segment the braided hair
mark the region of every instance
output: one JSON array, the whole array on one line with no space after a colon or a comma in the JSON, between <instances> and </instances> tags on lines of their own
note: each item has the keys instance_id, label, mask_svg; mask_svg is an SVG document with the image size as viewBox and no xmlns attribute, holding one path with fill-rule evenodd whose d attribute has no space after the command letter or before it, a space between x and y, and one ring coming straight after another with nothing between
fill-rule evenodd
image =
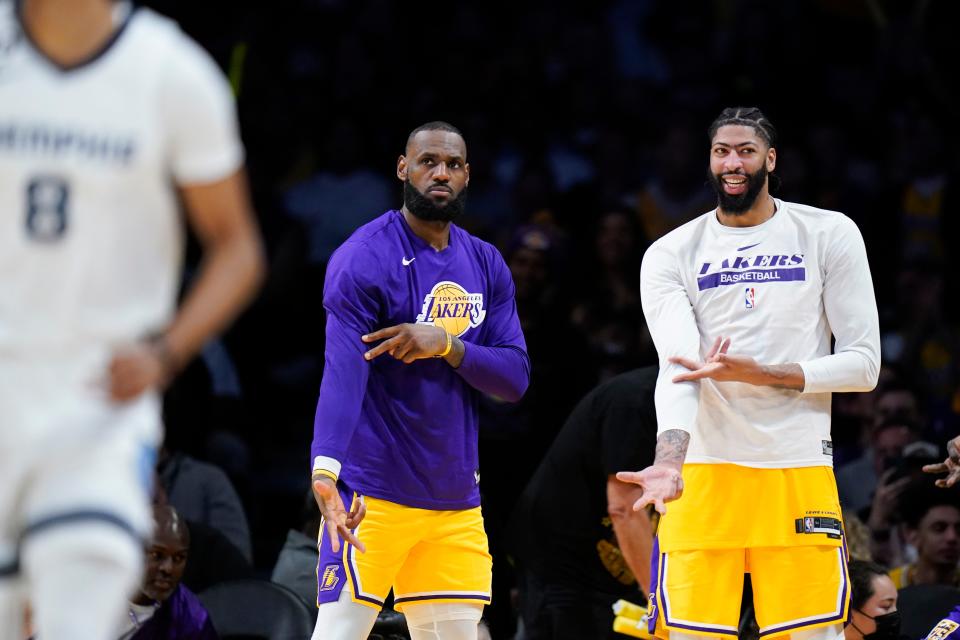
<instances>
[{"instance_id":1,"label":"braided hair","mask_svg":"<svg viewBox=\"0 0 960 640\"><path fill-rule=\"evenodd\" d=\"M775 147L777 142L777 133L775 128L768 118L757 107L731 107L723 110L710 126L708 130L708 136L711 142L720 128L729 125L737 125L751 127L767 143L768 147Z\"/></svg>"}]
</instances>

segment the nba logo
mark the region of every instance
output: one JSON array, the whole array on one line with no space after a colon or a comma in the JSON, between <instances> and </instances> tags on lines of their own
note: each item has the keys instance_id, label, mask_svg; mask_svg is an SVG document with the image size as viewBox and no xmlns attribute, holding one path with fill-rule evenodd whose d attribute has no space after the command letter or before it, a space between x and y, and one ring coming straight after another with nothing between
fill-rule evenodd
<instances>
[{"instance_id":1,"label":"nba logo","mask_svg":"<svg viewBox=\"0 0 960 640\"><path fill-rule=\"evenodd\" d=\"M747 287L745 290L745 308L750 309L755 308L756 305L755 300L755 288L751 287Z\"/></svg>"}]
</instances>

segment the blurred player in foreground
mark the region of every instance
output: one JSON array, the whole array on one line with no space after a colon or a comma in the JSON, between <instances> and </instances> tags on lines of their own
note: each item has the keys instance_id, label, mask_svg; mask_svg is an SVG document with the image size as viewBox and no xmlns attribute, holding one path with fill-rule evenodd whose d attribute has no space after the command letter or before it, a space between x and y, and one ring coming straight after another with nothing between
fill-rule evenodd
<instances>
[{"instance_id":1,"label":"blurred player in foreground","mask_svg":"<svg viewBox=\"0 0 960 640\"><path fill-rule=\"evenodd\" d=\"M37 637L100 640L115 638L129 595L139 582L144 560L142 545L152 527L148 496L160 431L159 390L214 334L228 325L255 292L264 264L242 170L243 156L229 87L212 60L171 22L150 11L107 0L26 0L0 3L0 514L0 637L15 637L26 600L31 604ZM203 248L205 261L178 311L176 307L184 242L178 197Z\"/></svg>"}]
</instances>

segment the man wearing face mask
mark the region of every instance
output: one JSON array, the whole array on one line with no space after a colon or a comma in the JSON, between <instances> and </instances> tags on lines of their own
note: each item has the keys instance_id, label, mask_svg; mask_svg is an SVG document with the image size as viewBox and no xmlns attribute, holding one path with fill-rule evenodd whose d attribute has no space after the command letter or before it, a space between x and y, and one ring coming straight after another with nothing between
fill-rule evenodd
<instances>
[{"instance_id":1,"label":"man wearing face mask","mask_svg":"<svg viewBox=\"0 0 960 640\"><path fill-rule=\"evenodd\" d=\"M861 560L851 560L848 566L851 586L851 613L844 630L844 640L900 640L900 614L897 608L897 589L882 567L874 563Z\"/></svg>"},{"instance_id":2,"label":"man wearing face mask","mask_svg":"<svg viewBox=\"0 0 960 640\"><path fill-rule=\"evenodd\" d=\"M479 505L478 412L480 394L491 394L511 403L520 399L528 386L530 366L516 308L514 284L500 252L451 223L462 210L470 172L464 139L455 126L435 121L413 130L397 163L397 177L404 183L404 204L358 229L333 255L327 268L323 301L327 316L325 366L316 415L312 448L313 487L326 526L321 529L316 640L360 640L367 637L392 586L396 608L405 614L412 639L476 640L483 605L490 602L491 561Z\"/></svg>"}]
</instances>

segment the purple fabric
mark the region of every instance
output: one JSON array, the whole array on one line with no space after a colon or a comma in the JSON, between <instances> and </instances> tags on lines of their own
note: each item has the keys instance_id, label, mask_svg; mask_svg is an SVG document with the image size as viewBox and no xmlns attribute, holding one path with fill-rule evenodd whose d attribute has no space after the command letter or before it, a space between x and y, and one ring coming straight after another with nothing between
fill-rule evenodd
<instances>
[{"instance_id":1,"label":"purple fabric","mask_svg":"<svg viewBox=\"0 0 960 640\"><path fill-rule=\"evenodd\" d=\"M131 640L219 640L208 614L199 599L181 583L168 600L164 602L154 615L143 624L132 637Z\"/></svg>"},{"instance_id":2,"label":"purple fabric","mask_svg":"<svg viewBox=\"0 0 960 640\"><path fill-rule=\"evenodd\" d=\"M521 398L529 382L530 364L517 315L512 277L500 253L493 247L451 224L449 246L439 253L412 232L399 211L390 211L362 227L334 253L328 265L324 288L324 304L327 314L325 366L315 420L311 457L326 456L343 462L340 477L359 493L414 507L441 510L468 509L479 505L477 440L479 397L486 392L512 402ZM386 354L369 363L362 354L374 345L363 344L361 335L389 326L414 322L435 313L462 322L466 355L456 371L442 359L425 359L406 365ZM441 296L442 283L452 283L464 294L456 304Z\"/></svg>"},{"instance_id":3,"label":"purple fabric","mask_svg":"<svg viewBox=\"0 0 960 640\"><path fill-rule=\"evenodd\" d=\"M960 606L957 606L943 619L934 627L926 637L937 640L957 640L960 636L960 628L952 629L953 625L948 623L960 624Z\"/></svg>"}]
</instances>

